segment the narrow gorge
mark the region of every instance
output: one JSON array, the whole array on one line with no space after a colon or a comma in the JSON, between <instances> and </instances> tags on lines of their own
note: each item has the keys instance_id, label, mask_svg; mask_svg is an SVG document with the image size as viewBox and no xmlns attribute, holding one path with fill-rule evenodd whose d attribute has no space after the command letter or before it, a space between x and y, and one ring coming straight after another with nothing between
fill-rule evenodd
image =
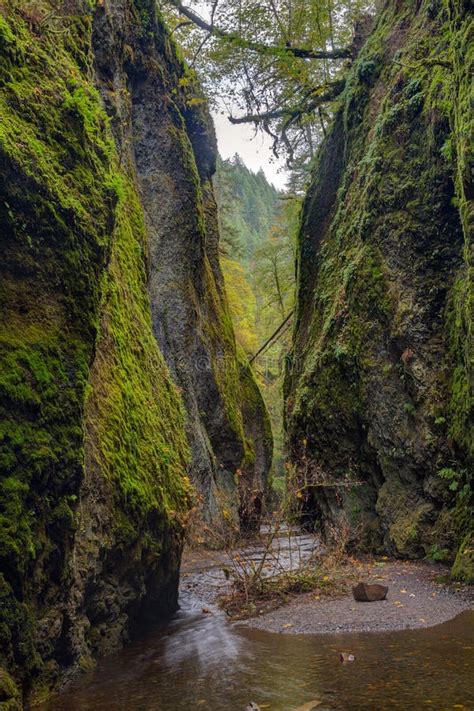
<instances>
[{"instance_id":1,"label":"narrow gorge","mask_svg":"<svg viewBox=\"0 0 474 711\"><path fill-rule=\"evenodd\" d=\"M440 623L469 612L474 574L474 500L472 79L474 38L472 12L468 0L387 0L371 3L293 0L265 3L221 1L183 4L175 0L0 0L0 710L14 711L52 702L51 709L95 709L95 687L70 708L60 695L115 651L119 670L131 668L132 690L141 684L140 664L149 665L142 696L121 698L120 679L105 675L98 710L162 708L154 684L165 699L163 709L211 708L260 709L251 699L253 664L265 680L259 688L261 709L345 709L360 679L331 672L335 643L317 634L339 634L340 605L352 606L353 563L359 576L406 575L405 599L442 596ZM208 86L219 81L230 91L231 122L264 127L267 152L289 151L288 165L297 165L282 191L235 159L220 160ZM376 691L371 682L381 647L391 673L398 673L405 646L416 659L439 644L433 636L379 641L367 633L428 626L423 608L390 625L344 628L367 654L361 708L389 708L392 690ZM473 616L455 621L449 649L465 664ZM259 366L260 342L276 344L271 365ZM243 255L234 230L246 220L252 225ZM246 185L245 200L227 196L226 169L236 187ZM142 656L137 643L173 619ZM207 75L198 66L206 50L220 68ZM312 60L324 61L321 87L307 68ZM272 294L269 271L260 266L266 258L275 272L277 295ZM308 634L281 646L278 632ZM325 595L337 598L335 614L318 603ZM290 605L303 594L300 628ZM340 671L348 675L349 653L340 651ZM314 704L301 694L317 680ZM198 42L186 35L193 24L204 34ZM326 618L304 627L317 607ZM168 643L179 664L166 667ZM453 704L460 684L446 683ZM252 214L252 204L266 205L265 216ZM208 684L205 654L214 655ZM292 41L297 16L304 29ZM229 625L231 619L249 622L244 629ZM333 674L339 689L326 691ZM402 668L407 684L415 670ZM116 693L109 709L108 683ZM301 135L311 148L301 152ZM179 673L183 662L189 685Z\"/></svg>"}]
</instances>

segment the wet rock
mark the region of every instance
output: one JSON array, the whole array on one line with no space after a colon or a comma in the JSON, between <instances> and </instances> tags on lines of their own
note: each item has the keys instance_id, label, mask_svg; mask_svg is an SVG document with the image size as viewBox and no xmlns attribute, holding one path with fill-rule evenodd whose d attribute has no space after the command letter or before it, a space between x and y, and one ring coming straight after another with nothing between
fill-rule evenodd
<instances>
[{"instance_id":1,"label":"wet rock","mask_svg":"<svg viewBox=\"0 0 474 711\"><path fill-rule=\"evenodd\" d=\"M352 588L353 597L356 601L365 602L381 601L386 598L388 591L388 587L378 584L369 584L361 582L358 585Z\"/></svg>"},{"instance_id":2,"label":"wet rock","mask_svg":"<svg viewBox=\"0 0 474 711\"><path fill-rule=\"evenodd\" d=\"M343 662L351 662L355 661L355 656L351 653L341 652L340 655L340 661Z\"/></svg>"}]
</instances>

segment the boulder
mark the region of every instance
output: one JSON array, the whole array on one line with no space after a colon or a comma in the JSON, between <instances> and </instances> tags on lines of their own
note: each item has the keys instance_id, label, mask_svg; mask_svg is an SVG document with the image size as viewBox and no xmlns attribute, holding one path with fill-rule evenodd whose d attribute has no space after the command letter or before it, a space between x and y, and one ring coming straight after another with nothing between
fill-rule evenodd
<instances>
[{"instance_id":1,"label":"boulder","mask_svg":"<svg viewBox=\"0 0 474 711\"><path fill-rule=\"evenodd\" d=\"M363 582L359 582L358 585L352 588L353 596L356 601L365 602L370 602L383 600L387 597L388 587L378 584L368 584Z\"/></svg>"}]
</instances>

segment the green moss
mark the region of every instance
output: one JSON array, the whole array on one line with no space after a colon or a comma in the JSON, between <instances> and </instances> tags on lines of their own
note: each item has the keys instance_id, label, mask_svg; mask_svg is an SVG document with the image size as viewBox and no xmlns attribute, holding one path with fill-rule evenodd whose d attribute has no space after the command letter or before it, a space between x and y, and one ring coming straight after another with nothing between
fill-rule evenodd
<instances>
[{"instance_id":1,"label":"green moss","mask_svg":"<svg viewBox=\"0 0 474 711\"><path fill-rule=\"evenodd\" d=\"M94 464L98 464L104 476L118 483L125 509L143 517L149 511L158 511L170 518L185 510L190 489L187 470L189 452L184 430L184 415L181 398L172 381L153 334L150 309L146 287L145 252L145 232L142 213L134 187L129 184L125 198L118 205L112 251L102 290L101 317L95 362L92 371L86 422L88 434L87 445Z\"/></svg>"},{"instance_id":2,"label":"green moss","mask_svg":"<svg viewBox=\"0 0 474 711\"><path fill-rule=\"evenodd\" d=\"M0 668L0 704L3 711L20 711L23 707L20 691L12 678L4 669Z\"/></svg>"},{"instance_id":3,"label":"green moss","mask_svg":"<svg viewBox=\"0 0 474 711\"><path fill-rule=\"evenodd\" d=\"M438 13L430 13L427 1L416 6L386 3L349 74L340 107L316 161L313 182L304 205L298 249L298 297L293 355L299 369L287 378L289 440L297 465L307 466L306 457L330 477L348 482L353 466L373 493L363 504L370 514L380 491L379 477L392 482L402 477L407 490L416 491L420 465L405 454L422 451L426 454L425 468L432 473L446 451L450 451L454 469L465 474L452 483L445 504L460 537L472 529L472 498L467 472L472 470L474 437L472 413L473 322L472 207L469 166L472 156L472 113L469 109L469 75L472 71L472 25L461 3L441 2ZM445 512L421 510L412 517L392 490L393 507L382 498L378 514L395 546L411 555L432 545L433 520ZM335 508L334 492L330 489L321 511ZM437 362L433 363L428 339L439 344ZM447 547L440 531L439 549ZM419 440L415 445L411 438L415 428Z\"/></svg>"},{"instance_id":4,"label":"green moss","mask_svg":"<svg viewBox=\"0 0 474 711\"><path fill-rule=\"evenodd\" d=\"M147 247L142 213L133 182L120 166L108 120L99 95L92 83L91 41L92 15L67 16L67 28L48 33L47 22L33 32L23 8L11 3L0 15L0 206L2 262L0 266L0 562L0 641L2 660L20 681L36 682L44 664L36 648L33 603L47 587L49 599L66 594L71 551L77 527L79 498L85 471L109 485L115 522L106 543L120 550L135 547L145 555L159 555L164 535L179 536L191 489L186 474L189 453L185 435L182 403L152 333L146 269ZM38 9L47 19L50 6L46 1Z\"/></svg>"},{"instance_id":5,"label":"green moss","mask_svg":"<svg viewBox=\"0 0 474 711\"><path fill-rule=\"evenodd\" d=\"M72 20L70 33L54 40L35 37L21 13L12 9L0 19L0 41L5 48L0 60L0 218L5 227L2 234L0 349L0 456L2 475L0 490L0 563L9 587L10 627L15 619L17 644L9 646L8 663L22 665L26 671L34 656L31 623L19 600L27 599L37 564L66 544L74 530L74 513L66 499L77 489L84 463L82 412L99 306L99 275L104 265L113 217L114 198L105 187L113 170L110 159L112 146L102 105L78 63L84 61L81 39L73 46L73 39L90 33L91 17ZM73 95L84 112L72 114L69 99Z\"/></svg>"},{"instance_id":6,"label":"green moss","mask_svg":"<svg viewBox=\"0 0 474 711\"><path fill-rule=\"evenodd\" d=\"M461 541L451 573L452 578L470 584L474 584L474 537L472 533L468 533Z\"/></svg>"}]
</instances>

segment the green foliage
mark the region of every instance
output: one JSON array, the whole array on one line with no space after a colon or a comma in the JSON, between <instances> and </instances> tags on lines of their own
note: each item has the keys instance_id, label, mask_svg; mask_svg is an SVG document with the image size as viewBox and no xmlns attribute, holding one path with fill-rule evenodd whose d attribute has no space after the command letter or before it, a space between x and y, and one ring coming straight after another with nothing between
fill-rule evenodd
<instances>
[{"instance_id":1,"label":"green foliage","mask_svg":"<svg viewBox=\"0 0 474 711\"><path fill-rule=\"evenodd\" d=\"M219 162L215 180L224 255L222 262L229 304L238 343L248 355L253 355L261 344L274 332L292 308L294 291L294 253L292 239L296 229L299 200L283 198L267 181L262 171L256 174L247 169L237 155L231 160ZM283 475L283 430L281 401L285 354L289 347L290 328L287 328L280 339L267 350L253 365L270 414L274 436L274 469Z\"/></svg>"},{"instance_id":2,"label":"green foliage","mask_svg":"<svg viewBox=\"0 0 474 711\"><path fill-rule=\"evenodd\" d=\"M445 467L438 471L438 476L443 479L447 481L449 485L449 490L454 492L458 490L460 480L462 477L461 473L449 467Z\"/></svg>"},{"instance_id":3,"label":"green foliage","mask_svg":"<svg viewBox=\"0 0 474 711\"><path fill-rule=\"evenodd\" d=\"M178 41L183 47L187 59L195 66L208 95L222 112L231 111L253 117L276 110L278 114L258 125L274 139L278 135L285 136L277 148L286 153L297 163L302 157L305 162L314 155L315 146L323 138L328 116L327 110L316 112L309 107L332 80L340 78L344 71L343 52L337 60L321 58L313 60L295 55L293 48L326 53L331 50L347 48L350 44L355 20L372 8L372 3L361 0L347 0L325 3L308 0L278 0L260 3L248 0L236 4L230 0L215 3L210 0L200 3L199 15L219 31L212 33L195 23L183 22L183 14L173 8L179 5L178 0L162 0L163 9ZM298 111L302 106L304 110L295 118L278 112L287 109ZM374 70L367 65L367 78ZM187 8L191 4L182 2Z\"/></svg>"},{"instance_id":4,"label":"green foliage","mask_svg":"<svg viewBox=\"0 0 474 711\"><path fill-rule=\"evenodd\" d=\"M451 573L453 579L470 584L474 584L474 537L472 533L467 533L461 541L456 558Z\"/></svg>"},{"instance_id":5,"label":"green foliage","mask_svg":"<svg viewBox=\"0 0 474 711\"><path fill-rule=\"evenodd\" d=\"M434 544L431 548L429 552L427 557L431 560L435 562L439 562L443 563L452 561L452 553L449 549L445 548L441 548L438 544Z\"/></svg>"},{"instance_id":6,"label":"green foliage","mask_svg":"<svg viewBox=\"0 0 474 711\"><path fill-rule=\"evenodd\" d=\"M246 353L251 354L257 350L259 343L255 325L256 319L256 297L248 280L244 266L236 260L222 257L221 264L225 278L226 292L237 341L242 347Z\"/></svg>"},{"instance_id":7,"label":"green foliage","mask_svg":"<svg viewBox=\"0 0 474 711\"><path fill-rule=\"evenodd\" d=\"M278 191L267 181L263 172L254 173L245 166L237 154L231 159L218 161L216 174L214 178L214 185L219 208L221 245L228 256L237 257L245 263L251 261L276 218L278 210Z\"/></svg>"}]
</instances>

